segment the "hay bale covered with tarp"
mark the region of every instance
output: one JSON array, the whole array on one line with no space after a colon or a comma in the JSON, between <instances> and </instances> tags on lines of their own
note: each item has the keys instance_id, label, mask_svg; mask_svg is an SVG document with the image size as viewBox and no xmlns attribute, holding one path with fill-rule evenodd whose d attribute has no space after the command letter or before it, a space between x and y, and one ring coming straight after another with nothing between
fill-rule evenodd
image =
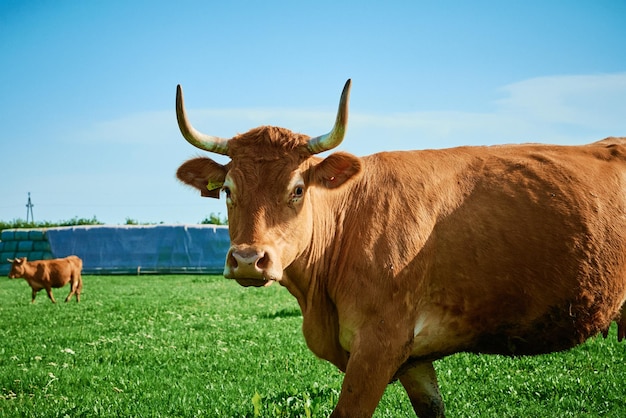
<instances>
[{"instance_id":1,"label":"hay bale covered with tarp","mask_svg":"<svg viewBox=\"0 0 626 418\"><path fill-rule=\"evenodd\" d=\"M221 273L230 243L227 227L214 225L131 225L117 226L98 225L49 228L46 233L54 258L75 254L83 260L83 274L198 273Z\"/></svg>"}]
</instances>

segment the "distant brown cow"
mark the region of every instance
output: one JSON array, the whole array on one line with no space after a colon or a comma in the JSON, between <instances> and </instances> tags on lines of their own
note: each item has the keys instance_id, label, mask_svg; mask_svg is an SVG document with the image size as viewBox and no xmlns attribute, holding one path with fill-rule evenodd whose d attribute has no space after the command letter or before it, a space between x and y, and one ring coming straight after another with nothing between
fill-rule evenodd
<instances>
[{"instance_id":1,"label":"distant brown cow","mask_svg":"<svg viewBox=\"0 0 626 418\"><path fill-rule=\"evenodd\" d=\"M41 289L45 289L51 301L56 303L52 293L52 288L61 288L70 282L70 292L64 302L69 302L72 295L76 294L76 301L79 302L82 288L82 260L78 257L73 255L65 258L49 260L41 260L28 262L26 257L20 258L13 260L8 259L12 266L8 276L10 279L24 278L32 288L32 298L31 303L34 303L36 295Z\"/></svg>"},{"instance_id":2,"label":"distant brown cow","mask_svg":"<svg viewBox=\"0 0 626 418\"><path fill-rule=\"evenodd\" d=\"M371 417L389 381L400 379L418 416L437 417L445 413L432 361L461 351L510 355L532 355L568 349L607 329L613 320L619 321L619 337L623 339L626 320L619 312L626 298L626 138L610 138L580 147L531 144L380 153L360 158L340 151L323 158L314 155L340 145L346 128L350 81L344 88L334 128L330 133L313 138L278 127L259 127L228 140L197 132L186 119L180 86L177 93L177 116L182 135L196 147L231 157L225 166L205 157L188 160L178 169L177 178L199 190L203 196L219 197L220 188L226 199L231 243L223 275L245 286L266 286L277 281L296 297L303 314L303 332L310 350L346 372L333 417Z\"/></svg>"}]
</instances>

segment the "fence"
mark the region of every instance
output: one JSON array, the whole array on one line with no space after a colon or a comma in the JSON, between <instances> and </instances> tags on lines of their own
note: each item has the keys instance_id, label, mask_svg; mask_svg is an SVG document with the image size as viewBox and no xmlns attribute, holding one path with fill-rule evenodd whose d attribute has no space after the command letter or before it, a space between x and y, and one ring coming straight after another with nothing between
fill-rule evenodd
<instances>
[{"instance_id":1,"label":"fence","mask_svg":"<svg viewBox=\"0 0 626 418\"><path fill-rule=\"evenodd\" d=\"M11 265L6 260L18 257L27 257L31 260L59 258L74 254L83 259L83 274L202 273L213 274L222 272L226 254L230 245L227 227L214 225L141 225L103 226L82 226L36 229L15 229L3 230L0 239L0 274L7 275Z\"/></svg>"}]
</instances>

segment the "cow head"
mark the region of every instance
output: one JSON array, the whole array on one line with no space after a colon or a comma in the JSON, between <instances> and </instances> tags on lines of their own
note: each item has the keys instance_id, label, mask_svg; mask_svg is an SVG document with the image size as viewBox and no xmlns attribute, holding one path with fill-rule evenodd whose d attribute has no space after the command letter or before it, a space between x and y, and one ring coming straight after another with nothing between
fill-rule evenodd
<instances>
[{"instance_id":1,"label":"cow head","mask_svg":"<svg viewBox=\"0 0 626 418\"><path fill-rule=\"evenodd\" d=\"M226 197L231 244L225 264L224 277L238 280L241 285L265 286L282 279L283 273L309 246L312 238L314 212L312 205L313 193L340 187L361 171L361 159L347 153L337 152L323 159L314 155L338 146L342 141L347 127L348 103L350 83L348 79L343 90L334 127L328 134L312 138L282 128L266 126L256 128L230 139L219 138L198 132L189 123L185 112L181 86L177 88L176 108L179 127L186 140L198 148L230 157L231 161L223 166L208 158L195 158L184 163L177 171L177 178L200 191L202 196L219 198L220 192Z\"/></svg>"},{"instance_id":2,"label":"cow head","mask_svg":"<svg viewBox=\"0 0 626 418\"><path fill-rule=\"evenodd\" d=\"M19 278L24 274L25 266L27 260L26 256L21 258L11 259L7 259L8 262L12 264L11 269L8 275L8 277L12 279Z\"/></svg>"}]
</instances>

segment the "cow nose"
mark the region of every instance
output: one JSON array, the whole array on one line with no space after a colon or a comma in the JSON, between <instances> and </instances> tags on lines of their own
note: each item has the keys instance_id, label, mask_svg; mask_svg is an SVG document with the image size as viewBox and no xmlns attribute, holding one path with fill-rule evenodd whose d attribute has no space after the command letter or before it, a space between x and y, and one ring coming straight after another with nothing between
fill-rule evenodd
<instances>
[{"instance_id":1,"label":"cow nose","mask_svg":"<svg viewBox=\"0 0 626 418\"><path fill-rule=\"evenodd\" d=\"M233 247L228 253L224 276L228 278L239 278L264 279L264 272L268 262L268 256L264 250L252 247L242 248Z\"/></svg>"}]
</instances>

